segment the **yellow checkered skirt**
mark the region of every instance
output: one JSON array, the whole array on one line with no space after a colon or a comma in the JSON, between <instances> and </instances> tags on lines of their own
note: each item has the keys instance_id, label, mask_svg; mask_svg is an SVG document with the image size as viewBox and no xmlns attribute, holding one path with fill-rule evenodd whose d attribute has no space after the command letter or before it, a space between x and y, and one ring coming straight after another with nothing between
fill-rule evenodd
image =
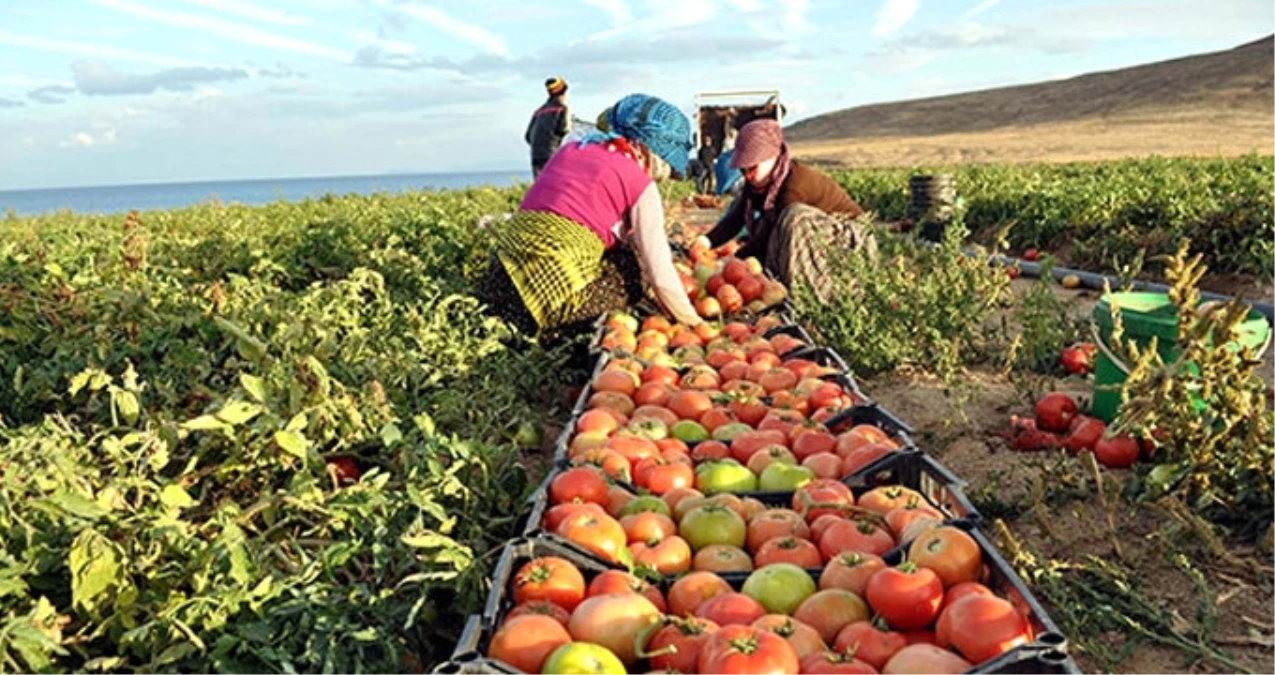
<instances>
[{"instance_id":1,"label":"yellow checkered skirt","mask_svg":"<svg viewBox=\"0 0 1275 675\"><path fill-rule=\"evenodd\" d=\"M528 311L540 327L554 326L565 322L576 315L588 299L587 288L601 276L604 245L601 239L586 227L567 218L550 213L534 211L519 211L496 231L496 255Z\"/></svg>"}]
</instances>

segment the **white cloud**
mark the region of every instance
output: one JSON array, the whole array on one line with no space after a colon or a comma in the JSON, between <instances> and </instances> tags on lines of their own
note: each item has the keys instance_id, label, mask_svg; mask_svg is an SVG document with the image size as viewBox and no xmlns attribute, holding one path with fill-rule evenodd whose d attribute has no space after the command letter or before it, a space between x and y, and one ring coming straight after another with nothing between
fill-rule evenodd
<instances>
[{"instance_id":1,"label":"white cloud","mask_svg":"<svg viewBox=\"0 0 1275 675\"><path fill-rule=\"evenodd\" d=\"M605 40L623 34L636 33L650 36L674 30L695 27L713 20L718 14L718 6L710 0L656 0L648 3L652 8L652 12L641 18L602 32L589 36L588 40Z\"/></svg>"},{"instance_id":2,"label":"white cloud","mask_svg":"<svg viewBox=\"0 0 1275 675\"><path fill-rule=\"evenodd\" d=\"M632 20L632 13L627 3L623 0L581 0L584 4L599 8L606 13L614 25L621 25Z\"/></svg>"},{"instance_id":3,"label":"white cloud","mask_svg":"<svg viewBox=\"0 0 1275 675\"><path fill-rule=\"evenodd\" d=\"M809 0L782 0L780 4L786 9L781 22L781 28L790 35L797 35L805 32L810 26L806 19L806 14L809 8Z\"/></svg>"},{"instance_id":4,"label":"white cloud","mask_svg":"<svg viewBox=\"0 0 1275 675\"><path fill-rule=\"evenodd\" d=\"M504 56L508 55L508 48L503 38L481 26L459 20L436 8L417 4L404 4L396 6L398 10L422 22L429 24L453 37L481 48L484 52Z\"/></svg>"},{"instance_id":5,"label":"white cloud","mask_svg":"<svg viewBox=\"0 0 1275 675\"><path fill-rule=\"evenodd\" d=\"M185 12L163 10L137 4L128 0L87 0L92 3L136 17L211 34L227 40L273 49L325 57L345 61L350 57L344 52L326 46L271 33L250 25L228 21L213 17Z\"/></svg>"},{"instance_id":6,"label":"white cloud","mask_svg":"<svg viewBox=\"0 0 1275 675\"><path fill-rule=\"evenodd\" d=\"M100 146L113 145L116 141L116 131L114 127L104 129L101 133L95 134L85 131L81 131L74 133L68 138L58 144L62 147L85 148Z\"/></svg>"},{"instance_id":7,"label":"white cloud","mask_svg":"<svg viewBox=\"0 0 1275 675\"><path fill-rule=\"evenodd\" d=\"M43 38L0 30L0 45L7 45L23 47L56 53L63 56L70 55L117 59L156 65L176 67L199 65L198 63L162 55L105 45Z\"/></svg>"},{"instance_id":8,"label":"white cloud","mask_svg":"<svg viewBox=\"0 0 1275 675\"><path fill-rule=\"evenodd\" d=\"M297 26L312 23L309 18L286 12L261 7L239 0L179 0L182 2L202 7L226 14L231 14L261 22L283 25Z\"/></svg>"},{"instance_id":9,"label":"white cloud","mask_svg":"<svg viewBox=\"0 0 1275 675\"><path fill-rule=\"evenodd\" d=\"M962 18L968 20L976 17L995 7L1002 0L983 0L982 2L965 12Z\"/></svg>"},{"instance_id":10,"label":"white cloud","mask_svg":"<svg viewBox=\"0 0 1275 675\"><path fill-rule=\"evenodd\" d=\"M908 23L915 15L919 7L919 0L885 0L877 16L877 22L873 29L873 35L877 37L883 37L893 33Z\"/></svg>"},{"instance_id":11,"label":"white cloud","mask_svg":"<svg viewBox=\"0 0 1275 675\"><path fill-rule=\"evenodd\" d=\"M762 9L762 3L758 0L731 0L731 5L737 10L741 12L748 13L756 12Z\"/></svg>"}]
</instances>

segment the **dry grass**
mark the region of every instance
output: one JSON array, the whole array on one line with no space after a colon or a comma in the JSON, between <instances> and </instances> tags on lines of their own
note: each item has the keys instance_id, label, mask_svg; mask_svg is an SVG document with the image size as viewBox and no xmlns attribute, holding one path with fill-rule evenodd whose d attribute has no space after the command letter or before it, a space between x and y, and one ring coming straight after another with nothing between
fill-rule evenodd
<instances>
[{"instance_id":1,"label":"dry grass","mask_svg":"<svg viewBox=\"0 0 1275 675\"><path fill-rule=\"evenodd\" d=\"M792 144L795 156L817 164L854 168L981 163L1010 163L1096 161L1148 156L1233 156L1251 153L1269 154L1275 151L1275 125L1270 115L1259 113L1229 113L1192 112L1158 116L1135 115L1113 118L1007 127L991 131L904 137L880 137L797 143Z\"/></svg>"}]
</instances>

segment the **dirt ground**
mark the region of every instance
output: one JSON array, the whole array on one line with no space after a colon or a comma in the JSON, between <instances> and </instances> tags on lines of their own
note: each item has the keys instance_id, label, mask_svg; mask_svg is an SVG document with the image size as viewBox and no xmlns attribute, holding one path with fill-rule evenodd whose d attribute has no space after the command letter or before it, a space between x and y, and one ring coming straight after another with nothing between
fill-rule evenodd
<instances>
[{"instance_id":1,"label":"dirt ground","mask_svg":"<svg viewBox=\"0 0 1275 675\"><path fill-rule=\"evenodd\" d=\"M969 495L994 494L997 500L1010 501L1059 478L1059 467L1043 454L1012 452L1001 433L1012 414L1031 416L1030 383L1016 383L1001 373L979 368L968 372L968 387L954 391L935 377L922 373L899 371L860 381L866 393L914 427L918 444L967 482ZM1275 673L1272 579L1271 555L1250 549L1233 549L1234 562L1205 554L1188 556L1205 577L1220 617L1213 636L1235 662L1254 672ZM1150 507L1134 507L1119 501L1120 487L1132 471L1102 469L1101 473L1106 501L1112 512L1121 555L1141 574L1137 582L1149 597L1164 601L1188 617L1195 611L1191 578L1169 562L1170 555L1182 551L1177 521ZM1094 492L1092 476L1081 472L1085 486L1078 497L1006 523L1015 540L1045 560L1075 561L1087 553L1107 560L1117 556L1107 517ZM1188 663L1182 650L1151 644L1139 644L1117 665L1117 672L1139 673L1198 672L1231 672L1235 669L1213 662ZM1092 380L1075 376L1033 383L1051 385L1083 402L1093 397ZM1073 315L1089 316L1099 294L1094 292L1057 289ZM1075 644L1070 650L1084 672L1102 672L1106 668ZM1119 650L1124 637L1112 634L1108 646ZM1013 283L1020 293L1030 282L1022 277ZM989 524L989 535L995 538L996 528ZM1268 353L1266 372L1272 370Z\"/></svg>"}]
</instances>

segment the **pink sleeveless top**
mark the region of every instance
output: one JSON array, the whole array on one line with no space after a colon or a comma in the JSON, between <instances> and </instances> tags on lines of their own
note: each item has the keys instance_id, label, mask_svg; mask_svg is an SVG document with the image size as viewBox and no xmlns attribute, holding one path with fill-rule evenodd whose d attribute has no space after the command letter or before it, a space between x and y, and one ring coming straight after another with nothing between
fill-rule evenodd
<instances>
[{"instance_id":1,"label":"pink sleeveless top","mask_svg":"<svg viewBox=\"0 0 1275 675\"><path fill-rule=\"evenodd\" d=\"M570 219L587 227L601 238L607 250L614 246L625 216L652 180L636 161L601 144L592 144L582 147L577 144L562 146L551 158L524 197L519 209L553 213Z\"/></svg>"}]
</instances>

